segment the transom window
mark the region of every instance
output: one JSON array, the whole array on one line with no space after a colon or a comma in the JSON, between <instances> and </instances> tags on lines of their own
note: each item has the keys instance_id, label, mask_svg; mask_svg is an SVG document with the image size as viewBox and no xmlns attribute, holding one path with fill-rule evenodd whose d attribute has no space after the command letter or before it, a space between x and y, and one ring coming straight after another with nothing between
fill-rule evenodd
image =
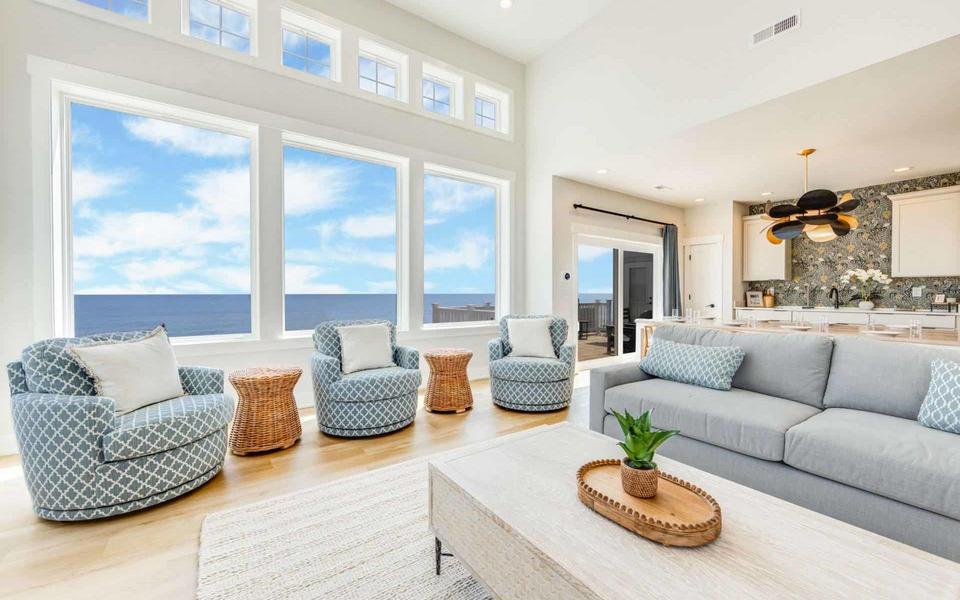
<instances>
[{"instance_id":1,"label":"transom window","mask_svg":"<svg viewBox=\"0 0 960 600\"><path fill-rule=\"evenodd\" d=\"M189 32L191 36L230 49L249 54L251 50L250 38L251 34L251 16L245 12L237 9L230 5L214 0L189 0Z\"/></svg>"},{"instance_id":2,"label":"transom window","mask_svg":"<svg viewBox=\"0 0 960 600\"><path fill-rule=\"evenodd\" d=\"M422 82L422 91L423 105L426 110L437 113L450 116L451 114L451 86L442 82L430 79L424 78Z\"/></svg>"},{"instance_id":3,"label":"transom window","mask_svg":"<svg viewBox=\"0 0 960 600\"><path fill-rule=\"evenodd\" d=\"M148 0L79 0L80 2L108 10L132 18L145 21L148 19Z\"/></svg>"},{"instance_id":4,"label":"transom window","mask_svg":"<svg viewBox=\"0 0 960 600\"><path fill-rule=\"evenodd\" d=\"M475 98L475 124L480 127L488 129L498 130L497 119L498 105L496 101L480 97Z\"/></svg>"},{"instance_id":5,"label":"transom window","mask_svg":"<svg viewBox=\"0 0 960 600\"><path fill-rule=\"evenodd\" d=\"M361 89L385 97L397 99L398 71L396 66L376 58L360 55L359 60L359 85Z\"/></svg>"},{"instance_id":6,"label":"transom window","mask_svg":"<svg viewBox=\"0 0 960 600\"><path fill-rule=\"evenodd\" d=\"M331 44L302 30L284 27L282 34L283 55L282 59L285 66L330 79L332 75L331 66Z\"/></svg>"}]
</instances>

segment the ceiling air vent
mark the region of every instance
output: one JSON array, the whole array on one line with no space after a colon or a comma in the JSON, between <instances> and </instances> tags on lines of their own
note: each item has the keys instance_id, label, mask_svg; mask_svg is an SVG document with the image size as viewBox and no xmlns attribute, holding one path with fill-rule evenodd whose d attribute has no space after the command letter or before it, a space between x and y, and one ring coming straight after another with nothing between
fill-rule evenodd
<instances>
[{"instance_id":1,"label":"ceiling air vent","mask_svg":"<svg viewBox=\"0 0 960 600\"><path fill-rule=\"evenodd\" d=\"M751 46L756 46L784 33L793 30L798 29L800 24L800 14L796 13L762 29L753 34Z\"/></svg>"}]
</instances>

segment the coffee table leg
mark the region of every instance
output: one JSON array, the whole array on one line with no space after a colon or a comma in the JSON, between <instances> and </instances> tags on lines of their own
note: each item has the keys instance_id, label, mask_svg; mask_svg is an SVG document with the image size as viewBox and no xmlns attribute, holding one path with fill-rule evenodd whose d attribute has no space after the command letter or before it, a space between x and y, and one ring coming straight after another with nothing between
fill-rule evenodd
<instances>
[{"instance_id":1,"label":"coffee table leg","mask_svg":"<svg viewBox=\"0 0 960 600\"><path fill-rule=\"evenodd\" d=\"M441 561L442 557L451 557L454 555L442 551L442 543L439 538L435 538L435 551L436 573L439 576L441 573Z\"/></svg>"}]
</instances>

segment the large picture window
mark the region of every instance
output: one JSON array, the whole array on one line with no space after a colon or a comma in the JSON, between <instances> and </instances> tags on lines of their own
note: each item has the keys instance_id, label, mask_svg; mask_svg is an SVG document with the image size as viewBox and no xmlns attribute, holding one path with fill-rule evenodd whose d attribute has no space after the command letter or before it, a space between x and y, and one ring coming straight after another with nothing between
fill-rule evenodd
<instances>
[{"instance_id":1,"label":"large picture window","mask_svg":"<svg viewBox=\"0 0 960 600\"><path fill-rule=\"evenodd\" d=\"M339 153L320 148L289 144L284 149L285 327L289 332L312 329L321 321L346 319L377 318L397 322L397 226L398 166L350 153Z\"/></svg>"},{"instance_id":2,"label":"large picture window","mask_svg":"<svg viewBox=\"0 0 960 600\"><path fill-rule=\"evenodd\" d=\"M497 237L498 187L488 183L428 172L424 181L424 324L491 321L496 319L497 274Z\"/></svg>"},{"instance_id":3,"label":"large picture window","mask_svg":"<svg viewBox=\"0 0 960 600\"><path fill-rule=\"evenodd\" d=\"M148 0L79 0L80 2L101 8L135 19L145 21L148 19Z\"/></svg>"},{"instance_id":4,"label":"large picture window","mask_svg":"<svg viewBox=\"0 0 960 600\"><path fill-rule=\"evenodd\" d=\"M69 102L69 211L72 281L73 329L77 335L114 331L147 329L164 322L171 337L251 333L251 265L250 138L75 101Z\"/></svg>"}]
</instances>

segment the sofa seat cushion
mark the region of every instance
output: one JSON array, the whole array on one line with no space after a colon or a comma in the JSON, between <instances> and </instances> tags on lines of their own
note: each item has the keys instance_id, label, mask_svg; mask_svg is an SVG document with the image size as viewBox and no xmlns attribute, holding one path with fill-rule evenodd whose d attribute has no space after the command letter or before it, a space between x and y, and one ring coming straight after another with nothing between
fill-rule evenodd
<instances>
[{"instance_id":1,"label":"sofa seat cushion","mask_svg":"<svg viewBox=\"0 0 960 600\"><path fill-rule=\"evenodd\" d=\"M653 426L660 429L678 429L684 436L765 460L778 461L783 459L785 434L793 426L819 413L818 409L805 404L736 388L725 392L659 379L649 379L615 387L606 391L605 408L622 412L625 408L635 415L650 409Z\"/></svg>"},{"instance_id":2,"label":"sofa seat cushion","mask_svg":"<svg viewBox=\"0 0 960 600\"><path fill-rule=\"evenodd\" d=\"M419 370L409 369L394 366L360 371L344 375L325 388L323 392L329 401L340 402L358 402L377 401L404 395L412 391L416 391L420 384L421 378Z\"/></svg>"},{"instance_id":3,"label":"sofa seat cushion","mask_svg":"<svg viewBox=\"0 0 960 600\"><path fill-rule=\"evenodd\" d=\"M538 383L561 381L568 379L571 375L571 365L555 358L513 357L507 357L490 363L490 372L492 377L504 380L521 382Z\"/></svg>"},{"instance_id":4,"label":"sofa seat cushion","mask_svg":"<svg viewBox=\"0 0 960 600\"><path fill-rule=\"evenodd\" d=\"M877 413L838 408L829 409L792 428L786 435L786 448L784 462L798 469L955 519L960 519L960 435L927 428L912 420Z\"/></svg>"},{"instance_id":5,"label":"sofa seat cushion","mask_svg":"<svg viewBox=\"0 0 960 600\"><path fill-rule=\"evenodd\" d=\"M234 408L232 399L223 394L182 396L147 406L121 416L117 418L117 427L103 437L104 461L109 462L120 461L167 451L186 445L225 428L233 417Z\"/></svg>"}]
</instances>

